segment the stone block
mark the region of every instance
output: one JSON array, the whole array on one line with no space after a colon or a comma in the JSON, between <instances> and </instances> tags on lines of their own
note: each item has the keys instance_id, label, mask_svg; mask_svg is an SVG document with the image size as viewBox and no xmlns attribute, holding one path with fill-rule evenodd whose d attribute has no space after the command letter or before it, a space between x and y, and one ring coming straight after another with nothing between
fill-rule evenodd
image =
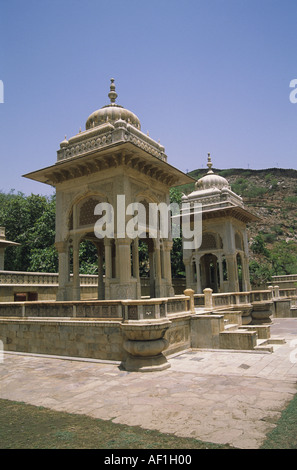
<instances>
[{"instance_id":1,"label":"stone block","mask_svg":"<svg viewBox=\"0 0 297 470\"><path fill-rule=\"evenodd\" d=\"M291 317L291 300L289 299L278 299L274 301L275 310L274 312L274 316L277 318L284 318Z\"/></svg>"},{"instance_id":2,"label":"stone block","mask_svg":"<svg viewBox=\"0 0 297 470\"><path fill-rule=\"evenodd\" d=\"M220 348L220 343L219 336L221 331L223 331L224 327L224 315L204 315L198 316L198 315L191 318L191 348Z\"/></svg>"},{"instance_id":3,"label":"stone block","mask_svg":"<svg viewBox=\"0 0 297 470\"><path fill-rule=\"evenodd\" d=\"M235 331L224 331L220 333L220 348L224 349L245 350L253 350L257 344L257 335L256 331L247 331L249 332L237 330Z\"/></svg>"}]
</instances>

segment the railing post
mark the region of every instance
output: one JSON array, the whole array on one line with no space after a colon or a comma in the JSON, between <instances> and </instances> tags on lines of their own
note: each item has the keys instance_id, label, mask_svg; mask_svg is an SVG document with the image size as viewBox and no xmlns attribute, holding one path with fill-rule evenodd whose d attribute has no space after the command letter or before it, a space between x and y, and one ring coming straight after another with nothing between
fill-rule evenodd
<instances>
[{"instance_id":1,"label":"railing post","mask_svg":"<svg viewBox=\"0 0 297 470\"><path fill-rule=\"evenodd\" d=\"M191 313L195 313L194 300L194 290L190 289L186 289L185 291L184 289L184 295L190 297L189 302L189 310Z\"/></svg>"},{"instance_id":2,"label":"railing post","mask_svg":"<svg viewBox=\"0 0 297 470\"><path fill-rule=\"evenodd\" d=\"M280 296L279 290L279 286L274 286L274 297L278 299Z\"/></svg>"},{"instance_id":3,"label":"railing post","mask_svg":"<svg viewBox=\"0 0 297 470\"><path fill-rule=\"evenodd\" d=\"M204 297L205 308L210 309L214 308L213 307L213 298L212 296L213 290L209 288L203 289Z\"/></svg>"}]
</instances>

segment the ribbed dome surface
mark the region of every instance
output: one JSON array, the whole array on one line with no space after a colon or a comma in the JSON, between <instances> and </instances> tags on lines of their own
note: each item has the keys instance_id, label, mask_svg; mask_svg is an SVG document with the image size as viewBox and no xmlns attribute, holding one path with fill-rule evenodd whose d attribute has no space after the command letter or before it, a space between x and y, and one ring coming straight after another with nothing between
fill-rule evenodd
<instances>
[{"instance_id":1,"label":"ribbed dome surface","mask_svg":"<svg viewBox=\"0 0 297 470\"><path fill-rule=\"evenodd\" d=\"M229 185L228 181L224 178L218 175L215 175L212 171L210 172L209 172L203 177L197 181L195 185L197 189L201 190L205 189L216 188L221 189L224 187L229 187Z\"/></svg>"},{"instance_id":2,"label":"ribbed dome surface","mask_svg":"<svg viewBox=\"0 0 297 470\"><path fill-rule=\"evenodd\" d=\"M212 168L212 164L210 156L210 154L208 154L208 164L209 170L207 174L203 177L198 180L195 184L195 188L198 190L204 190L214 188L221 189L225 187L229 187L229 184L227 180L221 176L214 174L213 170L210 168Z\"/></svg>"},{"instance_id":3,"label":"ribbed dome surface","mask_svg":"<svg viewBox=\"0 0 297 470\"><path fill-rule=\"evenodd\" d=\"M98 126L107 122L113 123L119 120L122 120L140 130L141 128L140 122L138 118L134 113L115 103L117 97L117 93L115 91L114 79L111 79L110 92L108 95L110 99L110 104L104 106L98 110L94 111L88 118L86 122L86 130Z\"/></svg>"}]
</instances>

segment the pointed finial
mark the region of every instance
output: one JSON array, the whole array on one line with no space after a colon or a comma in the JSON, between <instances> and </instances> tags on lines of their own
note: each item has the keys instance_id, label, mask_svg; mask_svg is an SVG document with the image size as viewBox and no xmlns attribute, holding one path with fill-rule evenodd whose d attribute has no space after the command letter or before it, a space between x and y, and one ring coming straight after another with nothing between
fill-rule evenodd
<instances>
[{"instance_id":1,"label":"pointed finial","mask_svg":"<svg viewBox=\"0 0 297 470\"><path fill-rule=\"evenodd\" d=\"M108 94L108 98L109 97L112 104L114 104L117 97L118 96L116 92L115 91L114 79L112 78L109 80L111 81L110 88L110 93Z\"/></svg>"},{"instance_id":2,"label":"pointed finial","mask_svg":"<svg viewBox=\"0 0 297 470\"><path fill-rule=\"evenodd\" d=\"M208 173L213 173L212 168L212 164L213 166L211 159L210 153L208 153L208 161L207 165L209 169Z\"/></svg>"}]
</instances>

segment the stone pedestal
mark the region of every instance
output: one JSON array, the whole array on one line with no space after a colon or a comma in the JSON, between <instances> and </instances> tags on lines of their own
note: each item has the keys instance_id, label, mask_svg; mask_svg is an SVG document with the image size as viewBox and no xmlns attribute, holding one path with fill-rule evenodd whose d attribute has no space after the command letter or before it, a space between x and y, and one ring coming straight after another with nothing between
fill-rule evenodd
<instances>
[{"instance_id":1,"label":"stone pedestal","mask_svg":"<svg viewBox=\"0 0 297 470\"><path fill-rule=\"evenodd\" d=\"M213 307L213 301L212 296L213 290L209 288L205 288L203 291L204 295L204 299L205 309L212 309Z\"/></svg>"},{"instance_id":2,"label":"stone pedestal","mask_svg":"<svg viewBox=\"0 0 297 470\"><path fill-rule=\"evenodd\" d=\"M282 299L278 298L280 299L275 299L274 302L275 309L274 316L277 318L286 318L291 316L290 309L291 311L291 300L287 298Z\"/></svg>"},{"instance_id":3,"label":"stone pedestal","mask_svg":"<svg viewBox=\"0 0 297 470\"><path fill-rule=\"evenodd\" d=\"M121 324L121 326L125 339L123 346L128 353L126 360L122 362L122 367L128 371L147 372L164 370L170 367L170 365L166 358L162 353L166 348L168 344L164 337L165 333L169 327L171 323L169 320L146 321L128 321Z\"/></svg>"},{"instance_id":4,"label":"stone pedestal","mask_svg":"<svg viewBox=\"0 0 297 470\"><path fill-rule=\"evenodd\" d=\"M184 295L189 297L189 310L191 313L195 313L194 297L194 293L195 293L193 289L187 289L185 290L184 291Z\"/></svg>"},{"instance_id":5,"label":"stone pedestal","mask_svg":"<svg viewBox=\"0 0 297 470\"><path fill-rule=\"evenodd\" d=\"M257 302L252 302L252 305L253 309L251 313L252 319L252 324L258 324L271 323L271 318L269 318L273 315L274 303L271 301L258 301L260 302L255 301Z\"/></svg>"}]
</instances>

